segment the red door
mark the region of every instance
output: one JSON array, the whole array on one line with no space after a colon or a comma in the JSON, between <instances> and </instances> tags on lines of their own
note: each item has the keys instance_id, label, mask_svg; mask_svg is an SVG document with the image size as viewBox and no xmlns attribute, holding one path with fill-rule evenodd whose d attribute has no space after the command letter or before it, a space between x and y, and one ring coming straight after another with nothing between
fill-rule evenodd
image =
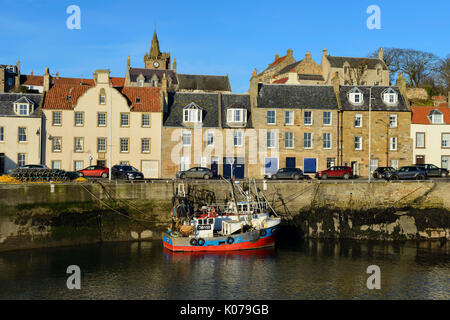
<instances>
[{"instance_id":1,"label":"red door","mask_svg":"<svg viewBox=\"0 0 450 320\"><path fill-rule=\"evenodd\" d=\"M425 156L423 155L416 155L416 164L425 164Z\"/></svg>"}]
</instances>

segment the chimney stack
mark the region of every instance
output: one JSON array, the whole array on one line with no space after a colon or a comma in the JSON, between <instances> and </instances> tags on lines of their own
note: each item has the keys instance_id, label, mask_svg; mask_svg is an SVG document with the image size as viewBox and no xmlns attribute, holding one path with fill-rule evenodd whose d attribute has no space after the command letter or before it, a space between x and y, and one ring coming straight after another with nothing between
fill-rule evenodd
<instances>
[{"instance_id":1,"label":"chimney stack","mask_svg":"<svg viewBox=\"0 0 450 320\"><path fill-rule=\"evenodd\" d=\"M378 53L378 58L381 60L383 60L383 51L382 47L380 47Z\"/></svg>"},{"instance_id":2,"label":"chimney stack","mask_svg":"<svg viewBox=\"0 0 450 320\"><path fill-rule=\"evenodd\" d=\"M310 52L306 52L305 55L305 61L308 62L312 60L312 56Z\"/></svg>"},{"instance_id":3,"label":"chimney stack","mask_svg":"<svg viewBox=\"0 0 450 320\"><path fill-rule=\"evenodd\" d=\"M293 55L293 50L291 49L287 49L287 55L288 57L292 57Z\"/></svg>"},{"instance_id":4,"label":"chimney stack","mask_svg":"<svg viewBox=\"0 0 450 320\"><path fill-rule=\"evenodd\" d=\"M275 62L278 58L279 60L279 56L277 52L275 55Z\"/></svg>"},{"instance_id":5,"label":"chimney stack","mask_svg":"<svg viewBox=\"0 0 450 320\"><path fill-rule=\"evenodd\" d=\"M174 58L173 63L173 71L176 73L177 66L176 59L177 58Z\"/></svg>"},{"instance_id":6,"label":"chimney stack","mask_svg":"<svg viewBox=\"0 0 450 320\"><path fill-rule=\"evenodd\" d=\"M49 68L47 67L43 76L43 90L44 92L48 92L50 88L50 77Z\"/></svg>"},{"instance_id":7,"label":"chimney stack","mask_svg":"<svg viewBox=\"0 0 450 320\"><path fill-rule=\"evenodd\" d=\"M323 56L327 56L327 51L326 46L323 50Z\"/></svg>"}]
</instances>

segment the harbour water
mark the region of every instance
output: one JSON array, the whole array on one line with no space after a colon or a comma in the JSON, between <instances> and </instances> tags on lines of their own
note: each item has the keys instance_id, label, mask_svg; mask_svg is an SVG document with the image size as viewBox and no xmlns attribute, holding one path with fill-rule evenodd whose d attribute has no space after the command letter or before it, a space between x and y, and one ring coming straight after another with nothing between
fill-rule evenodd
<instances>
[{"instance_id":1,"label":"harbour water","mask_svg":"<svg viewBox=\"0 0 450 320\"><path fill-rule=\"evenodd\" d=\"M0 253L0 299L214 299L359 299L450 299L450 244L435 242L407 242L397 243L358 241L325 241L299 240L277 243L277 247L270 249L223 253L172 253L163 249L161 241L134 243L114 243L40 249ZM81 271L81 290L68 290L66 283L69 276L66 272L69 265L78 265ZM369 265L378 265L381 271L381 289L368 290L366 283L369 276L366 272Z\"/></svg>"}]
</instances>

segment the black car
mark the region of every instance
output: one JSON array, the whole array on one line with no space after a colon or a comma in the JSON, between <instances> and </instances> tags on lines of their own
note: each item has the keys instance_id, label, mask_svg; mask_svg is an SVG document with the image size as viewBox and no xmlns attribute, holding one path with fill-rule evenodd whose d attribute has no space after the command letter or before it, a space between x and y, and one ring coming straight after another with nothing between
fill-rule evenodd
<instances>
[{"instance_id":1,"label":"black car","mask_svg":"<svg viewBox=\"0 0 450 320\"><path fill-rule=\"evenodd\" d=\"M407 179L422 180L427 179L427 175L426 171L418 167L414 166L404 166L406 167L402 167L397 170L391 172L387 172L385 175L385 179L388 180L400 180Z\"/></svg>"},{"instance_id":2,"label":"black car","mask_svg":"<svg viewBox=\"0 0 450 320\"><path fill-rule=\"evenodd\" d=\"M384 178L387 172L392 172L396 170L395 168L391 167L378 167L373 173L373 178L377 179Z\"/></svg>"},{"instance_id":3,"label":"black car","mask_svg":"<svg viewBox=\"0 0 450 320\"><path fill-rule=\"evenodd\" d=\"M418 167L426 171L428 177L448 177L449 173L449 171L448 170L444 168L440 168L435 165L431 164L415 164L414 166Z\"/></svg>"},{"instance_id":4,"label":"black car","mask_svg":"<svg viewBox=\"0 0 450 320\"><path fill-rule=\"evenodd\" d=\"M118 179L135 180L140 180L144 179L144 177L143 173L139 171L135 168L129 165L116 165L111 168L111 174L112 178Z\"/></svg>"},{"instance_id":5,"label":"black car","mask_svg":"<svg viewBox=\"0 0 450 320\"><path fill-rule=\"evenodd\" d=\"M271 175L266 175L265 178L272 179L272 180L283 179L296 179L294 180L304 179L305 177L302 170L297 168L281 168L275 173Z\"/></svg>"}]
</instances>

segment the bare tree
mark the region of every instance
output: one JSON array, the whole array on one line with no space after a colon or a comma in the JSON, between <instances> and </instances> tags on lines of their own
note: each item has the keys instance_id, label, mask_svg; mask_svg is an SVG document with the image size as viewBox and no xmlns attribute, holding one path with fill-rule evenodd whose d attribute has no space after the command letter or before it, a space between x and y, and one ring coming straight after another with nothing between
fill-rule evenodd
<instances>
[{"instance_id":1,"label":"bare tree","mask_svg":"<svg viewBox=\"0 0 450 320\"><path fill-rule=\"evenodd\" d=\"M365 78L367 69L368 69L368 65L369 61L366 59L360 59L356 64L352 65L348 68L348 74L349 78L347 82L347 84L354 85L363 85L364 83L363 79Z\"/></svg>"},{"instance_id":2,"label":"bare tree","mask_svg":"<svg viewBox=\"0 0 450 320\"><path fill-rule=\"evenodd\" d=\"M450 53L446 58L442 59L439 65L438 76L438 80L439 84L445 92L446 92L450 91Z\"/></svg>"}]
</instances>

